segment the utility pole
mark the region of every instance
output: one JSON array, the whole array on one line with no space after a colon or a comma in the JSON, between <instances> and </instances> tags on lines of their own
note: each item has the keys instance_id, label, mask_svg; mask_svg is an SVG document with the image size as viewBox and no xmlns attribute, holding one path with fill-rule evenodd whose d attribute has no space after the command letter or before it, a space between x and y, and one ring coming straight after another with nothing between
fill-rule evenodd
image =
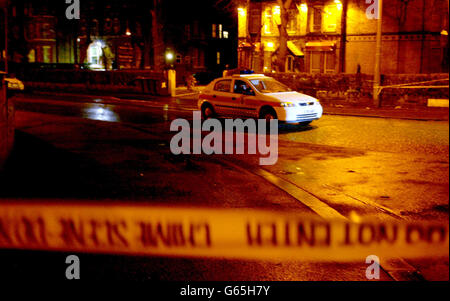
<instances>
[{"instance_id":1,"label":"utility pole","mask_svg":"<svg viewBox=\"0 0 450 301\"><path fill-rule=\"evenodd\" d=\"M378 15L377 24L376 47L375 68L374 77L373 96L374 104L377 108L381 106L380 98L381 72L381 62L382 40L382 28L383 6L383 0L378 0Z\"/></svg>"},{"instance_id":2,"label":"utility pole","mask_svg":"<svg viewBox=\"0 0 450 301\"><path fill-rule=\"evenodd\" d=\"M348 0L342 0L343 4L341 18L341 38L340 55L339 72L344 73L346 72L346 65L345 67L346 60L346 56L347 24L347 18L348 4Z\"/></svg>"}]
</instances>

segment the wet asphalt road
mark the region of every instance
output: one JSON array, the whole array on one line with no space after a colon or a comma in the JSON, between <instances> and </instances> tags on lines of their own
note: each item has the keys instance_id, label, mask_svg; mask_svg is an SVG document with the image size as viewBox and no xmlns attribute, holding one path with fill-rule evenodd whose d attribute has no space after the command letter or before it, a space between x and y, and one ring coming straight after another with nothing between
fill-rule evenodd
<instances>
[{"instance_id":1,"label":"wet asphalt road","mask_svg":"<svg viewBox=\"0 0 450 301\"><path fill-rule=\"evenodd\" d=\"M437 220L448 221L449 131L448 122L432 122L339 116L325 116L308 127L280 126L279 163L265 169L296 184L320 198L347 217L355 215L378 217L384 214L377 210L377 205L384 206L406 220ZM122 125L137 131L118 135L118 141L128 135L136 135L136 140L143 133L167 138L170 121L177 118L191 119L196 101L188 98L176 100L156 99L146 102L131 102L98 98L66 98L36 96L17 98L19 141L32 139L39 148L41 141L33 140L37 137L51 144L56 155L61 147L70 148L78 153L86 153L101 166L106 164L106 158L99 158L100 151L93 146L92 140L80 142L96 128L97 123L85 128L81 124L92 121L99 122L99 135L108 135L106 124ZM273 263L218 260L211 261L157 258L153 259L84 255L84 262L89 262L89 278L111 277L117 279L226 280L364 280L365 265L332 263L314 264L294 262ZM90 185L73 193L74 187L61 183L61 190L52 196L60 198L66 193L67 197L119 199L134 188L126 187L112 196L100 190L96 195ZM413 262L428 279L448 279L448 260ZM120 186L120 179L109 179L108 170L98 169L86 179L73 178L83 185L103 176L105 182ZM41 193L41 197L50 197L40 185L33 185L29 194L20 194L15 197L29 197ZM55 130L55 123L62 129L67 125L66 118L82 120L79 126L70 125L70 131ZM290 203L287 196L282 206L290 209L297 206L299 211L307 211L299 204ZM243 156L236 158L250 165L257 165L257 158ZM131 272L117 271L117 262L121 262L123 267L127 266ZM79 162L77 157L72 166L90 166L91 162ZM62 255L41 254L45 261ZM12 199L17 190L11 188L5 196ZM38 136L46 126L51 128L48 135ZM239 206L251 206L251 202L236 200ZM269 200L257 206L272 208ZM112 159L121 153L107 150ZM136 190L136 198L149 192ZM24 274L19 269L15 270L18 277ZM237 206L229 200L226 206ZM64 134L73 136L62 140ZM104 191L112 188L105 184ZM389 275L383 275L382 279L389 279ZM158 195L162 191L156 190L153 194ZM172 267L162 273L166 266ZM115 135L113 128L110 136Z\"/></svg>"},{"instance_id":2,"label":"wet asphalt road","mask_svg":"<svg viewBox=\"0 0 450 301\"><path fill-rule=\"evenodd\" d=\"M315 194L327 194L326 190L343 193L359 199L369 199L393 210L400 215L413 218L439 218L448 219L449 135L448 122L403 120L325 115L321 120L313 122L310 127L280 126L280 139L279 158L277 164L266 169L276 174L298 183ZM92 103L72 102L66 98L62 101L37 97L17 100L17 110L117 123L128 124L147 131L168 135L170 122L177 118L192 119L192 110L195 110L195 98L173 100L159 99L139 103L129 102L125 105L113 104L106 99L94 98ZM358 212L358 204L338 204L341 209L348 213L354 209ZM239 159L256 164L255 158L243 158ZM328 196L324 195L324 199L333 199Z\"/></svg>"}]
</instances>

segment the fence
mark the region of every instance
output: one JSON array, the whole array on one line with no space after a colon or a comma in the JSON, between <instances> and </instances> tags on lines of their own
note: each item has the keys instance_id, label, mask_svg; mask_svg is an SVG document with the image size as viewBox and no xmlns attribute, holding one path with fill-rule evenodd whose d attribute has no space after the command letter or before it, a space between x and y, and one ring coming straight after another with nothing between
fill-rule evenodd
<instances>
[{"instance_id":1,"label":"fence","mask_svg":"<svg viewBox=\"0 0 450 301\"><path fill-rule=\"evenodd\" d=\"M340 99L350 102L363 102L371 99L373 91L373 76L365 74L318 74L296 73L271 73L266 75L273 77L289 86L293 89L319 98L325 101L335 99ZM448 99L449 95L448 82L449 74L392 74L382 76L382 86L387 86L381 93L381 97L383 105L397 105L408 104L426 106L428 98L443 98ZM406 89L403 87L409 83L416 83L430 82L422 85L425 87L414 89Z\"/></svg>"},{"instance_id":2,"label":"fence","mask_svg":"<svg viewBox=\"0 0 450 301\"><path fill-rule=\"evenodd\" d=\"M76 70L72 70L68 68L61 68L55 69L29 65L15 67L15 75L24 82L27 89L72 92L78 92L82 93L89 92L134 93L163 96L169 95L167 77L164 72L156 72L145 70L128 70L106 71Z\"/></svg>"}]
</instances>

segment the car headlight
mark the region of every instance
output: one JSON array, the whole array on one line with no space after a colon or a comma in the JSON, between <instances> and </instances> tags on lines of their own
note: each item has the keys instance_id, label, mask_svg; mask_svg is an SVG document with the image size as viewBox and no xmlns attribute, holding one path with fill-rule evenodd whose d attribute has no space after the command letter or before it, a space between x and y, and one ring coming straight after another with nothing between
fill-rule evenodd
<instances>
[{"instance_id":1,"label":"car headlight","mask_svg":"<svg viewBox=\"0 0 450 301\"><path fill-rule=\"evenodd\" d=\"M295 103L289 102L282 102L281 105L281 107L294 107L296 106Z\"/></svg>"}]
</instances>

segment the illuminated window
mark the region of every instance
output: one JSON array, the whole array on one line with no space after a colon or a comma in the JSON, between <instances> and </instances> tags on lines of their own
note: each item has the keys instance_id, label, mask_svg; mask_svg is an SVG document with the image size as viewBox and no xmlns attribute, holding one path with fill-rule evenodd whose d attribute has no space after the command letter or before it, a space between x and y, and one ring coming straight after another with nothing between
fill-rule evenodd
<instances>
[{"instance_id":1,"label":"illuminated window","mask_svg":"<svg viewBox=\"0 0 450 301\"><path fill-rule=\"evenodd\" d=\"M101 58L103 52L102 49L102 43L98 41L91 44L88 49L88 62L95 67L100 66Z\"/></svg>"},{"instance_id":2,"label":"illuminated window","mask_svg":"<svg viewBox=\"0 0 450 301\"><path fill-rule=\"evenodd\" d=\"M222 39L223 37L223 26L224 25L220 24L218 26L218 35L219 39Z\"/></svg>"},{"instance_id":3,"label":"illuminated window","mask_svg":"<svg viewBox=\"0 0 450 301\"><path fill-rule=\"evenodd\" d=\"M280 25L281 23L281 11L280 6L274 6L272 10L273 18L273 19L275 23L275 25Z\"/></svg>"},{"instance_id":4,"label":"illuminated window","mask_svg":"<svg viewBox=\"0 0 450 301\"><path fill-rule=\"evenodd\" d=\"M245 8L238 8L238 36L239 38L243 38L247 37L247 12Z\"/></svg>"},{"instance_id":5,"label":"illuminated window","mask_svg":"<svg viewBox=\"0 0 450 301\"><path fill-rule=\"evenodd\" d=\"M325 7L323 17L324 15L324 31L327 32L336 32L337 28L338 17L341 13L336 4L332 5L330 5Z\"/></svg>"},{"instance_id":6,"label":"illuminated window","mask_svg":"<svg viewBox=\"0 0 450 301\"><path fill-rule=\"evenodd\" d=\"M212 24L212 38L216 38L217 36L217 28L216 24Z\"/></svg>"},{"instance_id":7,"label":"illuminated window","mask_svg":"<svg viewBox=\"0 0 450 301\"><path fill-rule=\"evenodd\" d=\"M43 55L43 62L46 63L51 63L52 61L52 47L50 46L44 46L42 47Z\"/></svg>"},{"instance_id":8,"label":"illuminated window","mask_svg":"<svg viewBox=\"0 0 450 301\"><path fill-rule=\"evenodd\" d=\"M223 31L223 37L224 39L228 39L229 37L229 32L227 31Z\"/></svg>"},{"instance_id":9,"label":"illuminated window","mask_svg":"<svg viewBox=\"0 0 450 301\"><path fill-rule=\"evenodd\" d=\"M31 63L35 63L36 61L36 51L33 49L32 48L28 54L28 62Z\"/></svg>"},{"instance_id":10,"label":"illuminated window","mask_svg":"<svg viewBox=\"0 0 450 301\"><path fill-rule=\"evenodd\" d=\"M221 63L221 53L219 52L217 52L217 65L220 65Z\"/></svg>"},{"instance_id":11,"label":"illuminated window","mask_svg":"<svg viewBox=\"0 0 450 301\"><path fill-rule=\"evenodd\" d=\"M263 30L265 34L271 34L273 30L273 22L272 9L269 7L265 8L264 17L263 23L264 25Z\"/></svg>"}]
</instances>

